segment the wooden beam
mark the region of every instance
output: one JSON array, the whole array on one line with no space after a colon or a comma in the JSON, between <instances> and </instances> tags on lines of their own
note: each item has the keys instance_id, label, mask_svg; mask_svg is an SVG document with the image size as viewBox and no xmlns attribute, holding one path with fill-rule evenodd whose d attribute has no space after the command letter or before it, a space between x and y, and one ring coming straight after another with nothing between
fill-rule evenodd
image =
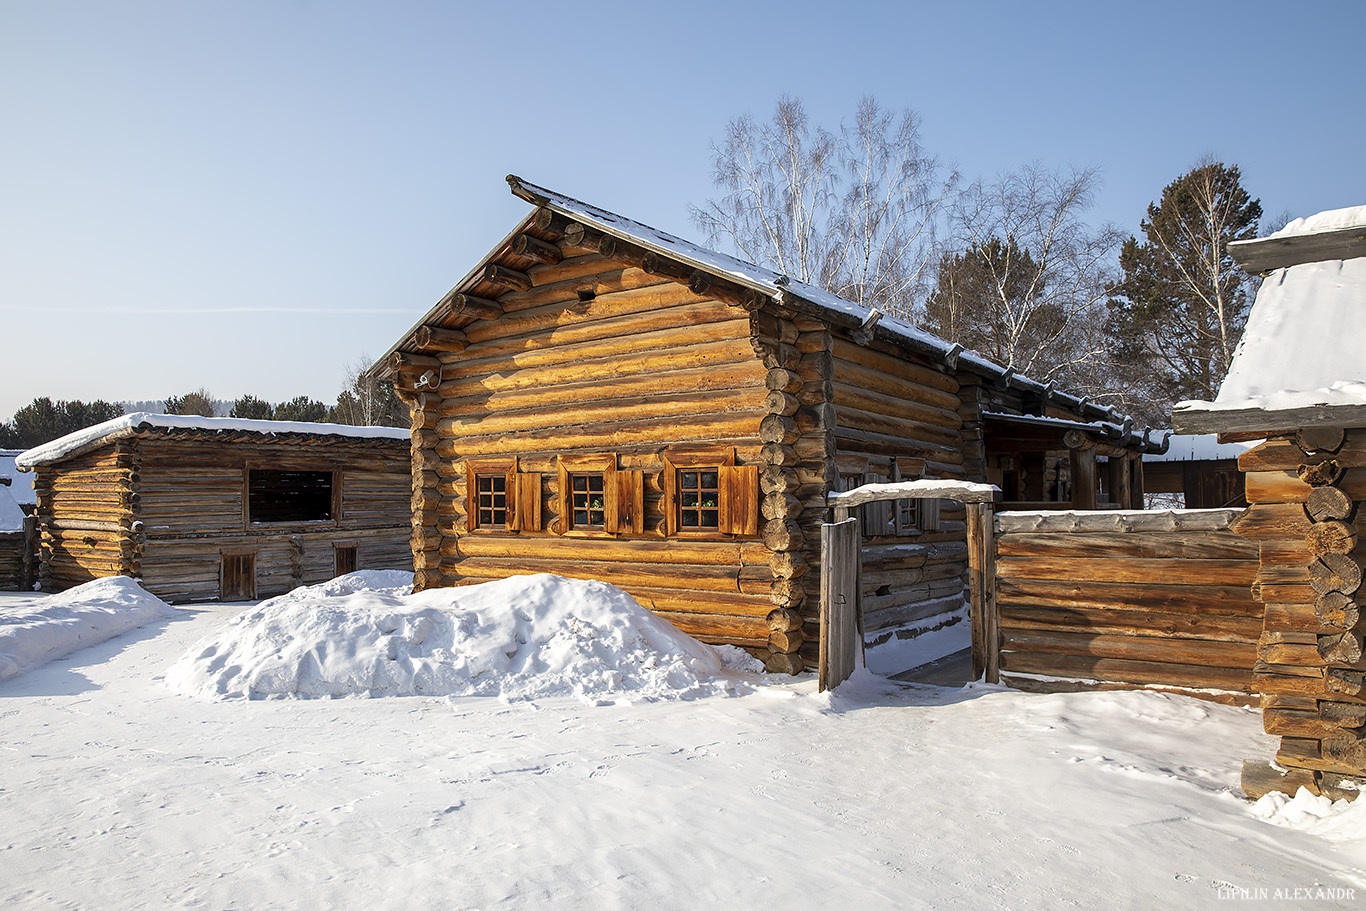
<instances>
[{"instance_id":1,"label":"wooden beam","mask_svg":"<svg viewBox=\"0 0 1366 911\"><path fill-rule=\"evenodd\" d=\"M1072 502L1077 510L1096 510L1096 453L1093 449L1074 449L1070 450L1072 482Z\"/></svg>"},{"instance_id":2,"label":"wooden beam","mask_svg":"<svg viewBox=\"0 0 1366 911\"><path fill-rule=\"evenodd\" d=\"M1316 406L1270 411L1255 408L1199 411L1174 411L1172 416L1175 432L1185 434L1216 433L1231 441L1233 434L1254 433L1257 438L1275 433L1287 433L1310 427L1366 427L1366 405L1344 404Z\"/></svg>"},{"instance_id":3,"label":"wooden beam","mask_svg":"<svg viewBox=\"0 0 1366 911\"><path fill-rule=\"evenodd\" d=\"M512 245L512 252L516 255L532 259L542 264L553 265L562 261L563 255L558 247L553 244L543 241L529 235L523 234L515 238Z\"/></svg>"},{"instance_id":4,"label":"wooden beam","mask_svg":"<svg viewBox=\"0 0 1366 911\"><path fill-rule=\"evenodd\" d=\"M399 351L394 353L391 359L391 365L394 370L406 370L437 368L441 367L441 362L435 357Z\"/></svg>"},{"instance_id":5,"label":"wooden beam","mask_svg":"<svg viewBox=\"0 0 1366 911\"><path fill-rule=\"evenodd\" d=\"M459 352L468 347L469 342L464 332L457 330L451 330L426 325L419 327L414 336L416 347L428 351Z\"/></svg>"},{"instance_id":6,"label":"wooden beam","mask_svg":"<svg viewBox=\"0 0 1366 911\"><path fill-rule=\"evenodd\" d=\"M1366 256L1366 228L1359 226L1334 231L1229 242L1228 252L1241 267L1255 274L1295 265L1332 260L1340 260Z\"/></svg>"},{"instance_id":7,"label":"wooden beam","mask_svg":"<svg viewBox=\"0 0 1366 911\"><path fill-rule=\"evenodd\" d=\"M534 287L530 277L525 273L494 264L487 264L482 277L484 281L505 286L520 291L527 291Z\"/></svg>"},{"instance_id":8,"label":"wooden beam","mask_svg":"<svg viewBox=\"0 0 1366 911\"><path fill-rule=\"evenodd\" d=\"M452 314L456 314L468 316L478 319L493 320L503 315L502 307L495 301L477 297L468 294L458 293L451 296L450 306Z\"/></svg>"}]
</instances>

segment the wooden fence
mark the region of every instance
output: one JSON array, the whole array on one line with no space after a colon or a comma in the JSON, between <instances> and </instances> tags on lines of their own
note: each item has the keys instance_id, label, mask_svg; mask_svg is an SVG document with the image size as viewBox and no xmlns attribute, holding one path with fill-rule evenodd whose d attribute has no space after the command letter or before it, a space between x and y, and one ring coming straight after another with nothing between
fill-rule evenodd
<instances>
[{"instance_id":1,"label":"wooden fence","mask_svg":"<svg viewBox=\"0 0 1366 911\"><path fill-rule=\"evenodd\" d=\"M994 592L980 623L974 622L975 665L988 671L999 662L1000 681L1017 688L1050 691L1091 687L1147 685L1230 701L1251 702L1256 691L1253 678L1264 611L1250 591L1258 572L1258 546L1231 531L1240 510L1179 510L1158 512L1001 513L995 517Z\"/></svg>"},{"instance_id":2,"label":"wooden fence","mask_svg":"<svg viewBox=\"0 0 1366 911\"><path fill-rule=\"evenodd\" d=\"M35 577L35 570L38 541L36 518L26 515L21 531L0 533L0 591L31 591Z\"/></svg>"}]
</instances>

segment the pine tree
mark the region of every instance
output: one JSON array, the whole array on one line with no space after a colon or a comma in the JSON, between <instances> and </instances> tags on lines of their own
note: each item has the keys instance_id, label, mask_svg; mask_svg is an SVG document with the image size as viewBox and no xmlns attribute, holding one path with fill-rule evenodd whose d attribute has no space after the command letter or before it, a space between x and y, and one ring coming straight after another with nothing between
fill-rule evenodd
<instances>
[{"instance_id":1,"label":"pine tree","mask_svg":"<svg viewBox=\"0 0 1366 911\"><path fill-rule=\"evenodd\" d=\"M273 419L280 421L315 423L325 421L327 414L327 406L320 401L313 400L304 394L289 401L276 404L273 410Z\"/></svg>"},{"instance_id":2,"label":"pine tree","mask_svg":"<svg viewBox=\"0 0 1366 911\"><path fill-rule=\"evenodd\" d=\"M100 400L88 403L78 400L53 402L50 398L40 397L17 411L9 424L0 426L8 429L0 434L6 448L31 448L124 414L121 406Z\"/></svg>"},{"instance_id":3,"label":"pine tree","mask_svg":"<svg viewBox=\"0 0 1366 911\"><path fill-rule=\"evenodd\" d=\"M1172 403L1188 399L1213 400L1227 371L1247 318L1252 296L1249 279L1228 255L1228 242L1256 237L1263 208L1242 188L1238 167L1207 159L1165 187L1160 202L1148 206L1146 219L1141 222L1144 243L1131 236L1121 249L1120 262L1125 278L1114 287L1109 305L1113 354L1145 389L1151 409L1169 416Z\"/></svg>"},{"instance_id":4,"label":"pine tree","mask_svg":"<svg viewBox=\"0 0 1366 911\"><path fill-rule=\"evenodd\" d=\"M255 420L269 420L273 418L274 409L270 403L250 395L244 395L233 403L229 413L230 417Z\"/></svg>"},{"instance_id":5,"label":"pine tree","mask_svg":"<svg viewBox=\"0 0 1366 911\"><path fill-rule=\"evenodd\" d=\"M216 413L214 400L209 392L204 387L182 396L171 396L165 399L164 408L165 413L171 415L187 415L209 417L214 417Z\"/></svg>"}]
</instances>

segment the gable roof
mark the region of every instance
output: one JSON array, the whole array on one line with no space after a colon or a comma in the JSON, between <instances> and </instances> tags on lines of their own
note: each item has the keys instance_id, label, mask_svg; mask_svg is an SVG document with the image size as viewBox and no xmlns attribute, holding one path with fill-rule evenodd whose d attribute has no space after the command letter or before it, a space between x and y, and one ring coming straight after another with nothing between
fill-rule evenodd
<instances>
[{"instance_id":1,"label":"gable roof","mask_svg":"<svg viewBox=\"0 0 1366 911\"><path fill-rule=\"evenodd\" d=\"M506 179L514 195L538 207L515 227L473 270L415 324L372 368L379 376L391 373L395 355L417 351L416 335L425 325L456 329L462 324L452 303L459 294L474 294L490 264L512 257L515 238L524 233L544 239L556 236L538 227L538 216L553 214L708 275L733 283L753 294L848 329L859 330L902 349L928 356L953 370L966 369L998 385L1048 397L1062 406L1104 425L1131 443L1156 450L1157 443L1146 444L1131 429L1134 421L1115 409L1091 403L1089 399L1060 391L991 360L879 310L847 300L821 288L707 248L573 198L509 175Z\"/></svg>"},{"instance_id":2,"label":"gable roof","mask_svg":"<svg viewBox=\"0 0 1366 911\"><path fill-rule=\"evenodd\" d=\"M119 417L70 434L22 453L15 460L17 469L24 471L65 460L119 440L132 437L173 436L177 439L198 439L222 442L260 441L274 440L290 442L323 443L348 439L410 440L410 430L402 428L357 426L321 423L270 421L228 418L155 414L139 412Z\"/></svg>"},{"instance_id":3,"label":"gable roof","mask_svg":"<svg viewBox=\"0 0 1366 911\"><path fill-rule=\"evenodd\" d=\"M1366 285L1366 205L1301 218L1267 238L1230 245L1230 250L1242 265L1284 262L1262 280L1228 373L1214 402L1182 401L1173 409L1173 421L1180 432L1276 432L1315 426L1366 426ZM1347 258L1303 261L1302 257L1335 254L1354 254Z\"/></svg>"}]
</instances>

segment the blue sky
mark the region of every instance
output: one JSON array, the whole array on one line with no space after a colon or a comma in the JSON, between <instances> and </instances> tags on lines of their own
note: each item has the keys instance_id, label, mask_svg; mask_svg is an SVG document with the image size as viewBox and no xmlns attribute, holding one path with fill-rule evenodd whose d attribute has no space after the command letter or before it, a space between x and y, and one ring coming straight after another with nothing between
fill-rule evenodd
<instances>
[{"instance_id":1,"label":"blue sky","mask_svg":"<svg viewBox=\"0 0 1366 911\"><path fill-rule=\"evenodd\" d=\"M157 398L203 386L220 398L336 398L348 363L382 353L526 212L501 179L511 173L686 237L697 237L687 207L711 196L709 147L738 113L766 116L782 92L803 98L814 119L834 126L869 92L890 108L914 107L923 118L923 144L971 180L1030 162L1099 167L1105 182L1090 217L1132 232L1162 187L1208 153L1241 167L1245 185L1269 214L1301 215L1366 202L1360 63L1366 4L1357 3L818 3L569 3L105 2L0 2L0 320L4 341L0 420L37 396L113 400Z\"/></svg>"}]
</instances>

